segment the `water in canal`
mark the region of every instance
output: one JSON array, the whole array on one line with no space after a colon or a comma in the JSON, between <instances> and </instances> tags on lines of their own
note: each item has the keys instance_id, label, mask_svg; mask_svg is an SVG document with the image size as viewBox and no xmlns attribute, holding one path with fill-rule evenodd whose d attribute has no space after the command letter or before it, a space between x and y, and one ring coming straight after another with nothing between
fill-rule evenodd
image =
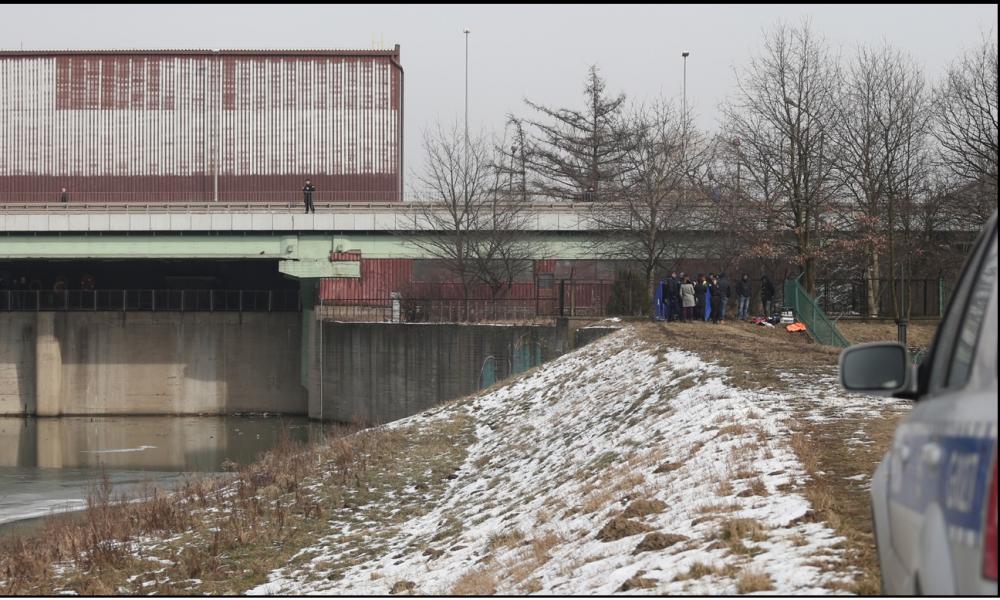
<instances>
[{"instance_id":1,"label":"water in canal","mask_svg":"<svg viewBox=\"0 0 1000 600\"><path fill-rule=\"evenodd\" d=\"M247 464L279 441L283 428L293 440L307 441L320 435L321 426L304 418L235 416L157 417L109 417L13 418L0 417L0 534L30 527L36 518L53 512L83 508L92 485L106 473L116 493L133 491L147 483L168 489L191 474L220 472L225 461Z\"/></svg>"}]
</instances>

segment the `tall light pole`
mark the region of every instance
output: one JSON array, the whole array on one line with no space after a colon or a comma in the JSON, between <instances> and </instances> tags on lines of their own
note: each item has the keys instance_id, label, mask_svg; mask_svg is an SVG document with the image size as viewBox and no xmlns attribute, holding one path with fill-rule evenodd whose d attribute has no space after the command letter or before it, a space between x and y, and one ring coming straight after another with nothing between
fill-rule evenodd
<instances>
[{"instance_id":1,"label":"tall light pole","mask_svg":"<svg viewBox=\"0 0 1000 600\"><path fill-rule=\"evenodd\" d=\"M686 99L686 62L690 52L682 51L683 67L682 105L682 167L684 171L685 179L689 176L686 160L687 130ZM682 202L686 202L686 193L687 181L684 181L684 185L682 188Z\"/></svg>"},{"instance_id":2,"label":"tall light pole","mask_svg":"<svg viewBox=\"0 0 1000 600\"><path fill-rule=\"evenodd\" d=\"M467 28L463 30L465 37L465 136L466 154L468 151L469 140L468 123L468 47L470 30Z\"/></svg>"},{"instance_id":3,"label":"tall light pole","mask_svg":"<svg viewBox=\"0 0 1000 600\"><path fill-rule=\"evenodd\" d=\"M682 121L685 145L686 147L686 129L687 125L686 118L686 60L690 53L690 52L685 51L682 52L683 64L683 76L682 99Z\"/></svg>"}]
</instances>

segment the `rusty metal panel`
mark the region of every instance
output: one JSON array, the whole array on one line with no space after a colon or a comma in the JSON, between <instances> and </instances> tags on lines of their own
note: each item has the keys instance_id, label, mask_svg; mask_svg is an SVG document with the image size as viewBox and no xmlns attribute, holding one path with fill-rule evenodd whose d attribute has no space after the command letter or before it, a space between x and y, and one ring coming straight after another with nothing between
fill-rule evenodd
<instances>
[{"instance_id":1,"label":"rusty metal panel","mask_svg":"<svg viewBox=\"0 0 1000 600\"><path fill-rule=\"evenodd\" d=\"M340 305L356 303L371 306L390 306L390 294L394 292L409 293L412 283L411 279L413 259L367 259L361 258L361 278L325 278L320 281L320 301L335 301ZM357 260L357 255L350 252L331 253L331 260Z\"/></svg>"},{"instance_id":2,"label":"rusty metal panel","mask_svg":"<svg viewBox=\"0 0 1000 600\"><path fill-rule=\"evenodd\" d=\"M68 188L70 201L109 202L259 201L300 203L303 181L309 177L317 187L316 202L379 202L400 200L402 187L402 80L398 46L390 51L259 51L0 52L0 201L58 201L61 186Z\"/></svg>"}]
</instances>

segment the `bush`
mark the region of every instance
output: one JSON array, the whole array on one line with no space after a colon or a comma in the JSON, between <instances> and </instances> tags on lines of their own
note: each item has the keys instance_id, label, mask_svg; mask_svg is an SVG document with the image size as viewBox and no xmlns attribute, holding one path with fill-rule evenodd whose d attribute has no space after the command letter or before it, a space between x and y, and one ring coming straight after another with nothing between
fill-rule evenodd
<instances>
[{"instance_id":1,"label":"bush","mask_svg":"<svg viewBox=\"0 0 1000 600\"><path fill-rule=\"evenodd\" d=\"M631 271L623 271L618 273L617 277L612 287L607 309L607 315L636 316L649 315L651 301L645 283L639 275Z\"/></svg>"}]
</instances>

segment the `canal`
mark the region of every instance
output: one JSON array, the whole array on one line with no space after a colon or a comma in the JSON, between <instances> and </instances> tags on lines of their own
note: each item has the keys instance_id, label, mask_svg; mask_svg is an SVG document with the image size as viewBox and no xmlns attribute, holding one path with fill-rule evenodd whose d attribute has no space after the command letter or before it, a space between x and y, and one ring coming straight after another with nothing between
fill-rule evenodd
<instances>
[{"instance_id":1,"label":"canal","mask_svg":"<svg viewBox=\"0 0 1000 600\"><path fill-rule=\"evenodd\" d=\"M290 439L305 442L321 436L322 426L303 417L251 416L108 416L47 418L0 417L0 535L33 528L41 517L51 513L84 508L89 490L106 474L116 494L132 492L147 484L169 489L192 475L224 472L223 463L247 464L279 442L284 430Z\"/></svg>"}]
</instances>

